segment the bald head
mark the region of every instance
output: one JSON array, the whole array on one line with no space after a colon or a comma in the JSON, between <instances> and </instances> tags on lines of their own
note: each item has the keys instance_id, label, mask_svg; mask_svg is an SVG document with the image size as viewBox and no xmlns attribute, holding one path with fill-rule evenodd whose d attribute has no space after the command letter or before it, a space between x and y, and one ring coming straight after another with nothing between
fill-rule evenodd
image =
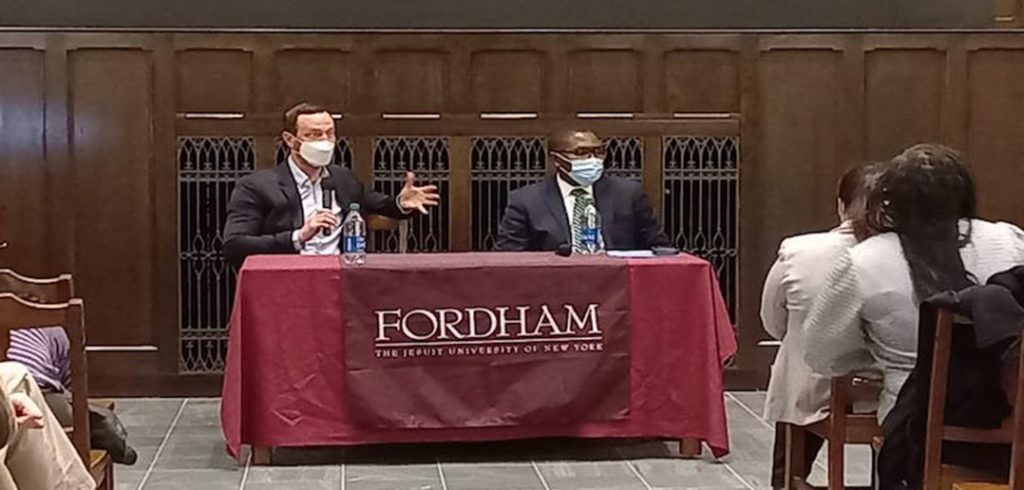
<instances>
[{"instance_id":1,"label":"bald head","mask_svg":"<svg viewBox=\"0 0 1024 490\"><path fill-rule=\"evenodd\" d=\"M582 149L586 150L603 147L602 142L596 134L588 130L566 129L560 129L551 133L548 137L548 143L549 151L569 154L573 154Z\"/></svg>"}]
</instances>

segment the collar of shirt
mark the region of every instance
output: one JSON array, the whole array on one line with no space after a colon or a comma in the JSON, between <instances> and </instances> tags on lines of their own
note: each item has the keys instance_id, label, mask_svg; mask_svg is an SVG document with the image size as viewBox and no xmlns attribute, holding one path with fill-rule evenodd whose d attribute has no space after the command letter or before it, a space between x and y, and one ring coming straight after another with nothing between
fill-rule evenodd
<instances>
[{"instance_id":1,"label":"collar of shirt","mask_svg":"<svg viewBox=\"0 0 1024 490\"><path fill-rule=\"evenodd\" d=\"M292 156L288 156L288 164L294 180L299 188L305 187L320 182L325 177L329 176L329 170L325 167L321 169L320 178L315 182L312 181L307 174L300 169Z\"/></svg>"},{"instance_id":2,"label":"collar of shirt","mask_svg":"<svg viewBox=\"0 0 1024 490\"><path fill-rule=\"evenodd\" d=\"M562 195L563 199L567 201L573 200L576 198L570 194L574 189L581 188L585 190L589 196L593 197L593 190L592 186L574 186L561 177L556 175L555 177Z\"/></svg>"}]
</instances>

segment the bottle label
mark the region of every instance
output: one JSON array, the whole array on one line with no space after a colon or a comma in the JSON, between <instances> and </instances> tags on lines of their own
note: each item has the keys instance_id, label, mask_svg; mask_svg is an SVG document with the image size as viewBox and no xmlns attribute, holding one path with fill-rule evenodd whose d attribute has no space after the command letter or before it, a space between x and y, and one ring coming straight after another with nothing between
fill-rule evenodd
<instances>
[{"instance_id":1,"label":"bottle label","mask_svg":"<svg viewBox=\"0 0 1024 490\"><path fill-rule=\"evenodd\" d=\"M366 241L364 236L355 235L345 237L345 252L350 253L365 253L366 249Z\"/></svg>"},{"instance_id":2,"label":"bottle label","mask_svg":"<svg viewBox=\"0 0 1024 490\"><path fill-rule=\"evenodd\" d=\"M598 234L599 232L597 228L584 228L582 231L582 241L586 244L598 244Z\"/></svg>"}]
</instances>

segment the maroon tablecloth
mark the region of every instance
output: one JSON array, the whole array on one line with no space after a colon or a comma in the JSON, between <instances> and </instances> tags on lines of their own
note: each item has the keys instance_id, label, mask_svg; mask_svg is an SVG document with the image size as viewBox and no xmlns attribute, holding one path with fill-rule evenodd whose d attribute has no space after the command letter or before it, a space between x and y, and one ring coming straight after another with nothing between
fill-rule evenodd
<instances>
[{"instance_id":1,"label":"maroon tablecloth","mask_svg":"<svg viewBox=\"0 0 1024 490\"><path fill-rule=\"evenodd\" d=\"M630 303L629 402L627 417L615 420L488 427L456 427L403 429L371 427L356 416L347 395L342 267L337 257L261 256L249 258L240 272L232 317L222 405L222 425L230 455L238 457L240 445L290 447L415 442L500 440L537 437L635 437L690 438L704 440L718 457L729 452L721 364L736 352L735 338L712 266L699 258L683 255L677 257L627 260ZM444 287L444 268L429 265L441 261L486 268L498 278L511 267L545 267L549 274L566 274L583 263L608 264L609 258L557 258L550 254L484 254L368 256L368 268L401 267L432 270L439 274L438 287ZM502 292L481 290L480 295L494 295Z\"/></svg>"}]
</instances>

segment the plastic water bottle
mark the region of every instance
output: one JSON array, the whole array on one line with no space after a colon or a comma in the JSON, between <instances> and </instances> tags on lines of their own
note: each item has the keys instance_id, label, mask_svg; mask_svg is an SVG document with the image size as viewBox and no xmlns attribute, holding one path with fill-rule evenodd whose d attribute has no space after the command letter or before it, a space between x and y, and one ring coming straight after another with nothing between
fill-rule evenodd
<instances>
[{"instance_id":1,"label":"plastic water bottle","mask_svg":"<svg viewBox=\"0 0 1024 490\"><path fill-rule=\"evenodd\" d=\"M604 243L601 231L601 218L594 203L589 203L585 210L585 225L582 231L582 242L584 249L584 254L589 255L600 254L604 252Z\"/></svg>"},{"instance_id":2,"label":"plastic water bottle","mask_svg":"<svg viewBox=\"0 0 1024 490\"><path fill-rule=\"evenodd\" d=\"M345 263L350 264L362 264L365 262L366 250L366 223L360 213L360 204L356 203L352 203L349 207L349 211L342 224L342 233L344 250L343 255Z\"/></svg>"}]
</instances>

